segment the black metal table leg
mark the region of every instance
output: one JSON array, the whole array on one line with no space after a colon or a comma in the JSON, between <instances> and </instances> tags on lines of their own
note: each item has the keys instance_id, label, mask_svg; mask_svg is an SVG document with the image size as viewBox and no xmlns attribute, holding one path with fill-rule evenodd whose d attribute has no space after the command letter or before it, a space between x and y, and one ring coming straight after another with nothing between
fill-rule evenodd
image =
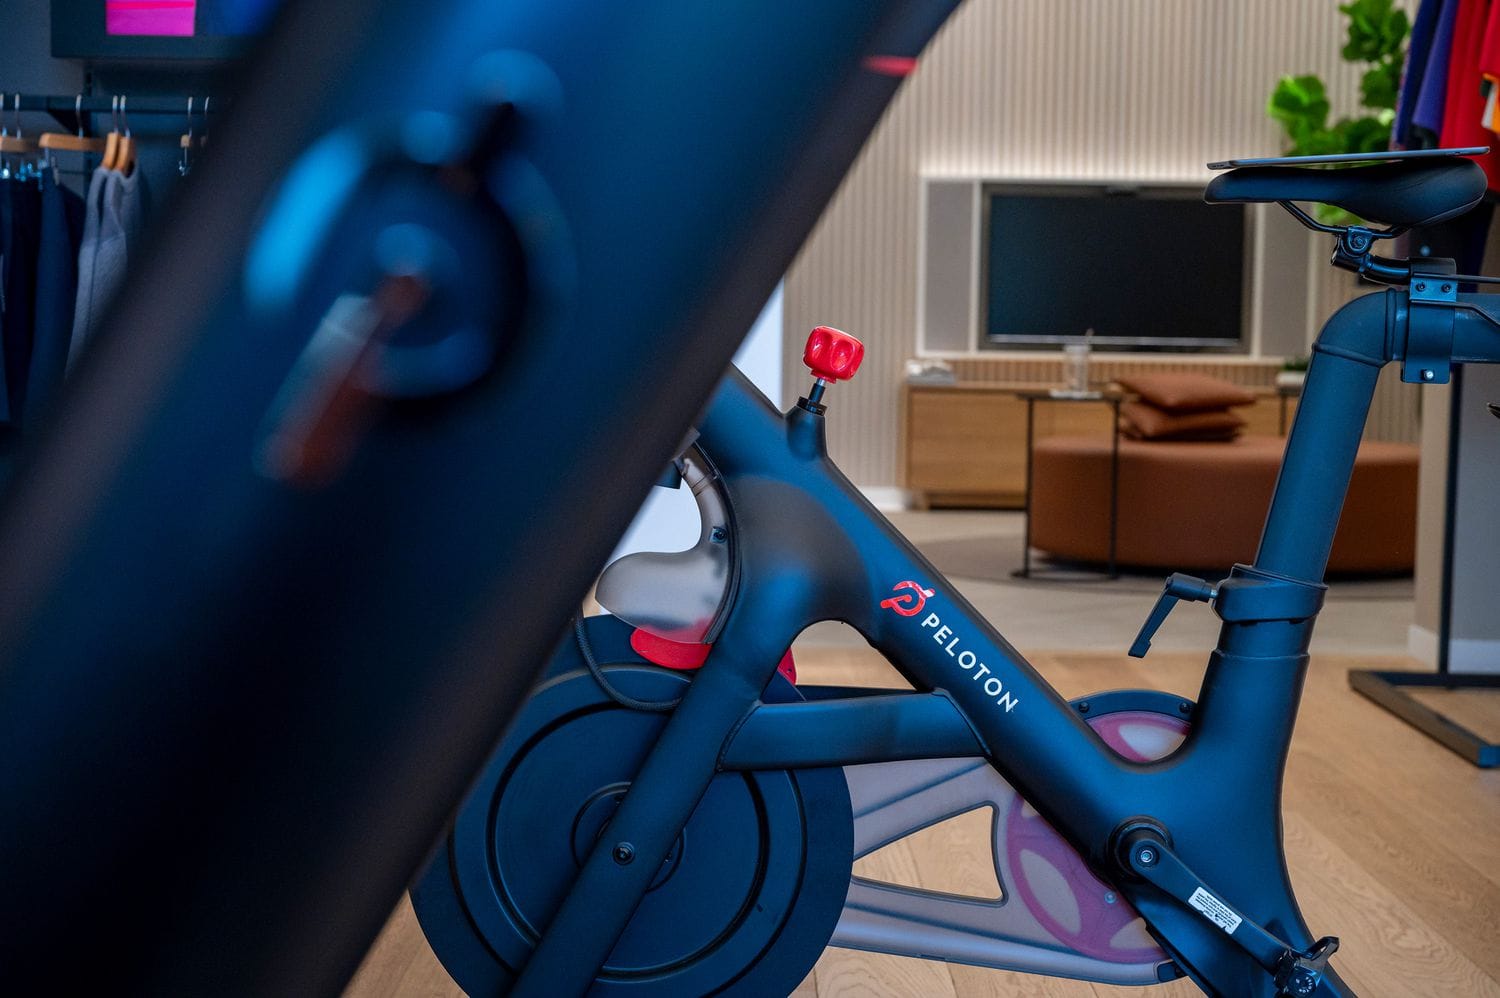
<instances>
[{"instance_id":1,"label":"black metal table leg","mask_svg":"<svg viewBox=\"0 0 1500 998\"><path fill-rule=\"evenodd\" d=\"M1034 410L1036 398L1027 396L1026 400L1026 464L1023 535L1023 563L1021 569L1013 576L1021 578L1030 578L1030 536L1032 504L1032 487L1034 436Z\"/></svg>"},{"instance_id":2,"label":"black metal table leg","mask_svg":"<svg viewBox=\"0 0 1500 998\"><path fill-rule=\"evenodd\" d=\"M1118 397L1111 400L1113 422L1111 428L1111 472L1108 555L1108 576L1111 580L1119 578L1117 563L1119 461L1120 432L1119 427L1121 401Z\"/></svg>"}]
</instances>

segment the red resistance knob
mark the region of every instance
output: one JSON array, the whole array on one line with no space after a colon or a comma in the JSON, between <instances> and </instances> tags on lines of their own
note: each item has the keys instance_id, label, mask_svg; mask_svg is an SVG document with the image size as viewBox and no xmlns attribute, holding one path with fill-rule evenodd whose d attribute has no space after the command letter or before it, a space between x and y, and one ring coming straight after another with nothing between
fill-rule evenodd
<instances>
[{"instance_id":1,"label":"red resistance knob","mask_svg":"<svg viewBox=\"0 0 1500 998\"><path fill-rule=\"evenodd\" d=\"M804 362L816 377L830 383L852 378L857 371L863 358L864 348L862 342L850 334L831 327L820 326L813 329L809 335L803 357Z\"/></svg>"}]
</instances>

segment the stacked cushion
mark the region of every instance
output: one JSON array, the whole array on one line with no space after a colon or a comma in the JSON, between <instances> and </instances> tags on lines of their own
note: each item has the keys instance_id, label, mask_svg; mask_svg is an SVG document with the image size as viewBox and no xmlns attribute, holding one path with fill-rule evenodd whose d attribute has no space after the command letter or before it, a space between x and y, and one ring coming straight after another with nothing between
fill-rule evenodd
<instances>
[{"instance_id":1,"label":"stacked cushion","mask_svg":"<svg viewBox=\"0 0 1500 998\"><path fill-rule=\"evenodd\" d=\"M1231 440L1239 435L1246 422L1230 408L1254 403L1255 395L1249 390L1204 374L1170 372L1119 377L1118 382L1126 390L1138 395L1139 399L1124 403L1121 408L1121 430L1126 436L1141 440L1220 441Z\"/></svg>"}]
</instances>

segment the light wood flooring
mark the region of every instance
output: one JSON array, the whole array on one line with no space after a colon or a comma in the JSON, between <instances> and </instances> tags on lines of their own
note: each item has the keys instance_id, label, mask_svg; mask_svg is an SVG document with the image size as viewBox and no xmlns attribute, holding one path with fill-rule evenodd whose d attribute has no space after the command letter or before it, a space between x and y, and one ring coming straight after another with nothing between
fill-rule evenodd
<instances>
[{"instance_id":1,"label":"light wood flooring","mask_svg":"<svg viewBox=\"0 0 1500 998\"><path fill-rule=\"evenodd\" d=\"M1338 935L1343 944L1334 964L1361 996L1500 996L1500 771L1480 771L1347 688L1348 668L1415 668L1408 659L1315 657L1289 760L1284 800L1286 851L1303 912L1315 934ZM1110 987L830 948L795 993L800 998L839 996L1041 996L1190 995L1198 992L1184 981L1149 989ZM994 893L994 875L985 865L985 827L957 820L903 840L860 862L862 873L966 893ZM1034 664L1066 697L1119 687L1159 688L1195 696L1204 655L1153 653L1144 663L1111 654L1052 652L1036 655ZM403 899L346 992L346 998L461 995L428 948L407 902ZM868 649L815 648L797 653L800 677L806 682L881 686L905 685L880 657ZM1475 727L1500 725L1500 701L1470 697L1464 708Z\"/></svg>"}]
</instances>

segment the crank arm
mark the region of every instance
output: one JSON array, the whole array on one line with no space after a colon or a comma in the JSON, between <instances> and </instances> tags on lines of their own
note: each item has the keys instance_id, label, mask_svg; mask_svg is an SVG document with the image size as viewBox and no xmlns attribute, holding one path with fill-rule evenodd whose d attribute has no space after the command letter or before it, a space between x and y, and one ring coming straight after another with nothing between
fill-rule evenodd
<instances>
[{"instance_id":1,"label":"crank arm","mask_svg":"<svg viewBox=\"0 0 1500 998\"><path fill-rule=\"evenodd\" d=\"M1161 834L1148 826L1130 829L1120 840L1122 853L1129 870L1181 903L1191 908L1220 929L1274 977L1279 995L1306 998L1316 992L1326 970L1328 961L1339 945L1337 937L1324 937L1305 952L1294 949L1220 898L1172 851Z\"/></svg>"},{"instance_id":2,"label":"crank arm","mask_svg":"<svg viewBox=\"0 0 1500 998\"><path fill-rule=\"evenodd\" d=\"M971 899L857 878L852 879L843 913L828 945L919 958L932 959L1047 976L1057 976L1124 986L1151 985L1178 978L1182 974L1165 955L1128 962L1102 959L1079 952L1054 938L1019 901Z\"/></svg>"},{"instance_id":3,"label":"crank arm","mask_svg":"<svg viewBox=\"0 0 1500 998\"><path fill-rule=\"evenodd\" d=\"M854 765L843 768L854 812L854 856L865 856L920 829L983 806L995 815L988 851L1002 895L998 898L962 897L859 877L852 878L844 909L829 945L1120 985L1148 985L1180 977L1180 971L1141 928L1138 941L1129 951L1101 946L1135 918L1122 913L1126 903L1104 884L1097 885L1097 893L1076 900L1094 931L1085 933L1084 951L1039 920L1036 907L1025 900L1020 870L1006 845L1009 824L1034 812L1020 808L1016 791L983 758L953 758Z\"/></svg>"}]
</instances>

